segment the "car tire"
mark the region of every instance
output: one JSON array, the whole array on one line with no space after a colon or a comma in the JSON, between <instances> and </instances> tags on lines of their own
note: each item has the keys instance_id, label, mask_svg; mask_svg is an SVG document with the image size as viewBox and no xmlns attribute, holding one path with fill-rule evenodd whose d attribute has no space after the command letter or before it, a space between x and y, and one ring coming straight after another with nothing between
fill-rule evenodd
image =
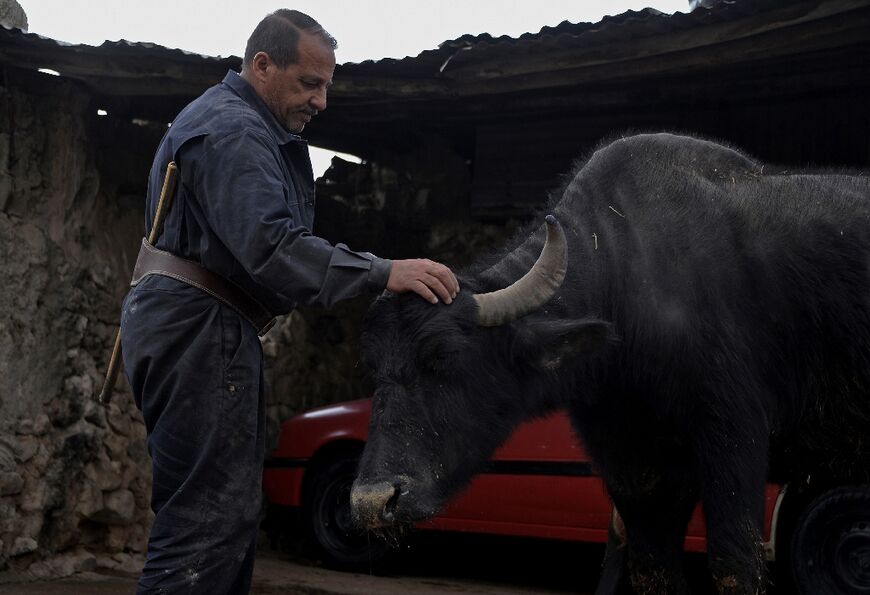
<instances>
[{"instance_id":1,"label":"car tire","mask_svg":"<svg viewBox=\"0 0 870 595\"><path fill-rule=\"evenodd\" d=\"M797 521L791 542L790 562L797 590L801 595L838 594L859 595L870 594L870 486L850 486L836 488L826 492L811 502Z\"/></svg>"},{"instance_id":2,"label":"car tire","mask_svg":"<svg viewBox=\"0 0 870 595\"><path fill-rule=\"evenodd\" d=\"M356 475L358 456L347 454L330 459L316 468L307 492L302 521L305 526L308 541L317 556L328 566L348 570L373 571L385 562L391 549L390 545L378 536L357 527L352 523L350 508L350 490Z\"/></svg>"}]
</instances>

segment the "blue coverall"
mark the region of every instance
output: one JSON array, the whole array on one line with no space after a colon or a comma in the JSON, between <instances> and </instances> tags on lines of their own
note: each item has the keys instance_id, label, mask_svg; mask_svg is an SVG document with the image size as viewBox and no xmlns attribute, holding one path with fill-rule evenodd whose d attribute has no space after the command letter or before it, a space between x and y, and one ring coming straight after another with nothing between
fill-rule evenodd
<instances>
[{"instance_id":1,"label":"blue coverall","mask_svg":"<svg viewBox=\"0 0 870 595\"><path fill-rule=\"evenodd\" d=\"M127 293L122 310L122 346L126 373L147 428L153 467L152 508L156 514L149 539L147 558L139 583L139 593L246 593L250 587L259 509L264 442L263 359L256 329L233 309L196 288L166 276L150 275ZM168 162L173 159L179 167L179 184L157 247L196 262L236 284L276 314L287 313L298 304L332 305L336 301L385 288L391 262L311 235L314 211L314 181L306 142L284 129L247 82L231 70L222 81L187 106L177 117L158 146L149 179L146 231L150 228Z\"/></svg>"}]
</instances>

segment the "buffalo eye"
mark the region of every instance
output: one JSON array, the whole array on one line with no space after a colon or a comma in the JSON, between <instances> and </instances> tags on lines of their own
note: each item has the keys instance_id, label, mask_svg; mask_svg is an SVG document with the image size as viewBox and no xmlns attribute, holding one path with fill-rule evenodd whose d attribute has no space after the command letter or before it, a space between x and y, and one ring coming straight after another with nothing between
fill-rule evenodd
<instances>
[{"instance_id":1,"label":"buffalo eye","mask_svg":"<svg viewBox=\"0 0 870 595\"><path fill-rule=\"evenodd\" d=\"M418 367L423 371L435 373L445 373L454 369L459 360L459 352L452 350L448 351L440 350L425 350L420 353L417 359Z\"/></svg>"}]
</instances>

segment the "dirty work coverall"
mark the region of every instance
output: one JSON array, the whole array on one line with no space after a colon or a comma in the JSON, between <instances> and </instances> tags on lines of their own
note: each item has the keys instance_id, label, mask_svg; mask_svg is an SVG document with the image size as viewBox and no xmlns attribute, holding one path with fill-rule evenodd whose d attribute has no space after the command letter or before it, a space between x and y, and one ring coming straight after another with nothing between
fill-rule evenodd
<instances>
[{"instance_id":1,"label":"dirty work coverall","mask_svg":"<svg viewBox=\"0 0 870 595\"><path fill-rule=\"evenodd\" d=\"M263 364L257 330L236 311L198 289L166 276L149 275L127 294L122 311L122 342L125 370L148 430L148 446L153 462L152 508L156 515L150 534L147 559L139 584L139 593L247 593L250 584L259 509L264 448ZM328 306L342 299L385 288L391 262L366 253L358 253L311 235L314 210L314 183L306 142L284 130L247 82L231 70L222 82L206 91L179 114L158 147L149 180L147 229L153 219L167 163L174 159L179 167L179 185L158 247L198 263L235 283L274 313L287 313L299 303Z\"/></svg>"}]
</instances>

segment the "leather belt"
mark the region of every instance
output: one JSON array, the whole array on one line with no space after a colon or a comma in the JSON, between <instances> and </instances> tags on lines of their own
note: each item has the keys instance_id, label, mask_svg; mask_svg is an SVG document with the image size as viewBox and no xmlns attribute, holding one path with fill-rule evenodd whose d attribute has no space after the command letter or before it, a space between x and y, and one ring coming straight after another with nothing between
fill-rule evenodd
<instances>
[{"instance_id":1,"label":"leather belt","mask_svg":"<svg viewBox=\"0 0 870 595\"><path fill-rule=\"evenodd\" d=\"M263 336L274 326L276 319L265 307L234 284L196 263L156 248L143 238L130 285L135 286L146 276L154 274L170 277L202 290L235 310L256 328L259 336Z\"/></svg>"}]
</instances>

